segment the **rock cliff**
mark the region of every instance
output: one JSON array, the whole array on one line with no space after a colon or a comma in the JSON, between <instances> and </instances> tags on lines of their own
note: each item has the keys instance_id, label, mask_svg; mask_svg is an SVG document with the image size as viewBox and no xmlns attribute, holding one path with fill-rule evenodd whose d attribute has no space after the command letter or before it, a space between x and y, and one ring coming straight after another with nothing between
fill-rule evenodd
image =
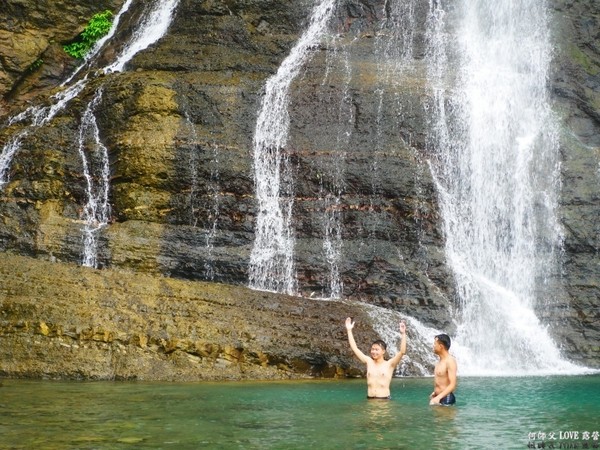
<instances>
[{"instance_id":1,"label":"rock cliff","mask_svg":"<svg viewBox=\"0 0 600 450\"><path fill-rule=\"evenodd\" d=\"M356 321L357 344L366 349L375 338L371 319L360 306L351 302L308 300L213 283L186 281L112 269L102 271L87 269L71 264L42 261L4 253L0 263L1 294L3 298L0 308L0 375L41 378L171 380L183 381L196 380L280 379L308 377L333 377L358 376L364 368L351 356L342 317L353 316Z\"/></svg>"},{"instance_id":2,"label":"rock cliff","mask_svg":"<svg viewBox=\"0 0 600 450\"><path fill-rule=\"evenodd\" d=\"M353 364L336 343L344 337L330 329L338 316L361 315L342 302L325 303L246 291L256 212L251 143L265 80L276 71L306 25L313 1L181 0L168 32L159 42L134 57L123 73L92 73L84 90L48 124L26 135L11 164L8 183L2 187L0 207L0 247L5 261L2 306L3 339L16 346L13 354L3 346L2 370L10 375L153 378L150 367L160 365L160 379L215 378L217 365L226 377L281 377L292 373L341 375ZM426 115L422 105L427 92L418 67L397 80L393 97L377 97L383 78L377 74L375 23L386 13L384 0L344 0L336 10L335 27L341 34L316 49L291 91L290 159L295 175L294 223L299 294L309 298L329 295L329 267L323 239L331 211L341 213L343 249L339 271L345 299L362 301L405 313L433 327L453 331L454 284L444 256L442 229L424 143ZM539 310L570 358L594 366L600 366L597 294L600 269L597 259L599 205L597 176L599 139L598 94L600 63L598 24L600 9L592 0L555 1L552 7L557 54L551 87L564 120L561 218L565 232L564 271L554 282L556 300ZM106 9L118 12L123 0L92 2L6 0L0 15L0 118L6 120L32 104L45 106L77 64L61 48L76 38L92 15ZM77 142L82 115L99 88L103 93L95 112L102 142L109 149L111 221L99 232L99 271L71 266L82 260L82 209L86 202L86 184ZM107 64L130 33L145 4L136 1L122 20L125 25L95 63L97 68ZM293 328L295 308L309 308L328 320L306 320L295 333L304 342L297 347L290 340L278 350L273 343L290 331L272 331L269 324ZM48 276L10 277L12 263L25 272L58 273L56 291L42 292L39 303L25 295L27 283L48 285ZM27 347L33 342L66 354L64 365L27 364ZM192 320L196 305L221 324L217 331L202 339ZM0 144L6 144L24 125L15 122L0 129ZM255 318L243 338L228 337L248 314ZM164 322L163 302L179 314L172 329ZM412 56L417 62L424 56L423 37L417 32ZM101 293L76 293L86 282L102 286ZM136 301L127 298L125 284L137 289ZM425 4L414 13L417 21L425 23ZM62 283L68 287L67 298L55 299ZM350 138L340 154L340 130ZM96 363L85 363L85 348L89 348ZM68 321L75 307L86 317ZM115 326L114 315L124 314L124 326ZM175 286L180 292L172 297L162 292ZM342 192L338 205L330 202L336 192ZM246 306L236 298L251 298ZM198 292L211 291L210 300ZM400 123L397 104L403 105Z\"/></svg>"}]
</instances>

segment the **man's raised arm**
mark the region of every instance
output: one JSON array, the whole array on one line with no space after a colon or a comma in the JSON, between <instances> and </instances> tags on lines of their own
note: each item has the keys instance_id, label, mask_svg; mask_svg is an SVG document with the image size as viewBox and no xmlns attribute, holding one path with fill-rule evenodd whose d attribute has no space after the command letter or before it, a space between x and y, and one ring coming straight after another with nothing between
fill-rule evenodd
<instances>
[{"instance_id":1,"label":"man's raised arm","mask_svg":"<svg viewBox=\"0 0 600 450\"><path fill-rule=\"evenodd\" d=\"M359 350L356 344L353 334L353 328L355 323L349 316L346 320L345 324L348 335L348 340L351 348L354 353L361 362L367 363L369 359L364 353Z\"/></svg>"},{"instance_id":2,"label":"man's raised arm","mask_svg":"<svg viewBox=\"0 0 600 450\"><path fill-rule=\"evenodd\" d=\"M395 366L396 365L400 362L401 358L406 354L406 325L404 321L400 321L400 326L401 340L399 352L392 358L390 359L390 363Z\"/></svg>"}]
</instances>

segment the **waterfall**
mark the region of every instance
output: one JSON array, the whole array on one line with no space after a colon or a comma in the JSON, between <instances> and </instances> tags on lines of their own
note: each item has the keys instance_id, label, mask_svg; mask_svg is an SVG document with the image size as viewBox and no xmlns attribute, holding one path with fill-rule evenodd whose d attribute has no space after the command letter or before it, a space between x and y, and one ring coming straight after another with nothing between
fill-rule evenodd
<instances>
[{"instance_id":1,"label":"waterfall","mask_svg":"<svg viewBox=\"0 0 600 450\"><path fill-rule=\"evenodd\" d=\"M204 265L205 271L205 276L207 280L214 280L215 275L214 252L214 240L216 236L218 221L220 210L220 188L219 181L220 177L219 166L219 147L215 142L212 147L212 156L210 164L210 182L208 187L211 205L207 219L207 224L208 230L206 236L206 246L207 254L206 261Z\"/></svg>"},{"instance_id":2,"label":"waterfall","mask_svg":"<svg viewBox=\"0 0 600 450\"><path fill-rule=\"evenodd\" d=\"M288 113L289 91L291 84L327 30L327 25L335 6L336 0L320 0L313 10L310 20L310 24L279 68L276 74L267 80L264 94L257 120L253 143L254 173L257 213L255 229L255 239L250 259L249 284L251 288L256 289L295 294L297 289L294 261L294 234L291 222L293 203L293 188L292 169L286 149L290 118Z\"/></svg>"},{"instance_id":3,"label":"waterfall","mask_svg":"<svg viewBox=\"0 0 600 450\"><path fill-rule=\"evenodd\" d=\"M90 51L85 55L83 63L62 83L63 86L71 82L71 81L79 72L81 70L91 64L104 46L113 37L117 30L122 16L128 11L134 0L126 0L120 10L114 18L111 27L106 35L99 39Z\"/></svg>"},{"instance_id":4,"label":"waterfall","mask_svg":"<svg viewBox=\"0 0 600 450\"><path fill-rule=\"evenodd\" d=\"M83 209L83 217L85 224L83 230L83 239L84 247L82 265L97 268L97 258L98 236L101 230L107 225L110 216L109 193L109 180L110 172L109 167L108 150L101 142L94 112L102 97L102 91L100 87L86 109L81 120L78 138L78 150L82 161L83 173L86 183L86 189L87 201Z\"/></svg>"},{"instance_id":5,"label":"waterfall","mask_svg":"<svg viewBox=\"0 0 600 450\"><path fill-rule=\"evenodd\" d=\"M86 84L85 78L51 97L51 105L45 107L33 106L28 108L21 113L9 119L8 126L30 119L30 124L14 135L5 145L0 153L0 190L9 180L9 169L14 157L20 149L24 140L32 129L42 126L47 123L58 113L74 98L82 91Z\"/></svg>"},{"instance_id":6,"label":"waterfall","mask_svg":"<svg viewBox=\"0 0 600 450\"><path fill-rule=\"evenodd\" d=\"M28 130L42 126L51 121L59 112L63 110L72 99L77 97L88 84L88 74L76 82L69 84L74 77L86 63L76 69L70 77L61 85L64 89L51 97L49 106L32 106L8 120L8 125L29 121L25 129L20 131L4 146L0 155L0 189L8 180L8 170L13 158L23 144L23 140L28 134ZM100 70L105 73L122 71L127 63L139 52L158 41L166 32L171 22L174 11L180 0L171 0L166 2L157 1L142 21L115 62ZM110 37L114 35L121 16L130 7L132 0L127 0L116 17L109 33L97 43L85 61L91 61Z\"/></svg>"},{"instance_id":7,"label":"waterfall","mask_svg":"<svg viewBox=\"0 0 600 450\"><path fill-rule=\"evenodd\" d=\"M556 126L547 91L548 71L552 50L550 41L546 2L542 0L504 0L493 2L482 0L462 0L445 9L444 3L431 0L428 25L428 71L431 99L427 106L431 117L429 145L432 154L431 167L438 190L446 237L446 257L456 279L459 302L456 320L458 327L455 350L463 374L553 373L572 370L573 366L563 361L545 326L536 317L535 308L542 306L546 299L540 297L544 281L557 270L557 254L561 247L561 234L556 215L559 187L559 159Z\"/></svg>"},{"instance_id":8,"label":"waterfall","mask_svg":"<svg viewBox=\"0 0 600 450\"><path fill-rule=\"evenodd\" d=\"M0 190L7 183L9 179L9 175L8 171L10 167L10 163L14 155L20 147L21 141L26 135L26 130L13 138L5 145L1 154L0 155Z\"/></svg>"},{"instance_id":9,"label":"waterfall","mask_svg":"<svg viewBox=\"0 0 600 450\"><path fill-rule=\"evenodd\" d=\"M102 88L99 88L83 114L79 130L78 143L78 151L82 161L87 200L82 212L84 222L83 233L83 247L82 266L97 267L98 235L107 224L110 216L109 193L109 166L108 151L99 138L100 134L93 111L102 98ZM21 113L9 119L8 125L29 121L22 130L15 134L4 147L0 155L0 190L7 183L10 164L23 143L24 138L34 129L47 124L75 98L82 92L89 82L87 74L75 83L71 83L76 74L93 60L103 46L115 33L122 15L129 9L133 0L127 0L117 15L108 34L97 43L85 60L62 85L64 89L51 97L49 106L31 106ZM158 41L166 32L172 20L174 11L180 0L172 0L167 2L157 1L147 13L120 54L114 62L100 70L105 73L118 72L122 71L127 63L139 52Z\"/></svg>"},{"instance_id":10,"label":"waterfall","mask_svg":"<svg viewBox=\"0 0 600 450\"><path fill-rule=\"evenodd\" d=\"M125 66L136 54L152 45L160 39L167 31L173 18L174 12L179 3L179 0L156 0L154 6L136 28L131 39L125 46L121 53L114 62L103 69L105 73L117 72L121 72Z\"/></svg>"},{"instance_id":11,"label":"waterfall","mask_svg":"<svg viewBox=\"0 0 600 450\"><path fill-rule=\"evenodd\" d=\"M62 111L71 100L79 95L85 87L88 81L85 78L69 86L65 89L51 96L49 106L31 106L21 113L9 119L8 124L11 125L28 120L30 120L29 127L40 127L51 121L60 111Z\"/></svg>"}]
</instances>

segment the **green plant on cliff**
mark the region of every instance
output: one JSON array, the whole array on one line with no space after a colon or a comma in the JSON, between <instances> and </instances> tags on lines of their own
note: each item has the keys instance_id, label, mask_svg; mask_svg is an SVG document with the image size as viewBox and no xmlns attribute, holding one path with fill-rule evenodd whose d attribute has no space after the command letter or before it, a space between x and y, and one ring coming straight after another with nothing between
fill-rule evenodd
<instances>
[{"instance_id":1,"label":"green plant on cliff","mask_svg":"<svg viewBox=\"0 0 600 450\"><path fill-rule=\"evenodd\" d=\"M91 19L83 31L78 37L76 41L63 47L66 53L75 58L79 59L84 57L99 39L106 35L112 26L112 18L113 14L109 9L95 15Z\"/></svg>"}]
</instances>

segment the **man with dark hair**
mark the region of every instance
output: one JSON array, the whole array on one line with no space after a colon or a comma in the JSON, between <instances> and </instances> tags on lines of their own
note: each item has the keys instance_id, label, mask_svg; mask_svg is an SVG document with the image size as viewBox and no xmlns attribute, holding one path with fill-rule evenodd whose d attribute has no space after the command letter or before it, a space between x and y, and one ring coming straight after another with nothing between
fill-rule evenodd
<instances>
[{"instance_id":1,"label":"man with dark hair","mask_svg":"<svg viewBox=\"0 0 600 450\"><path fill-rule=\"evenodd\" d=\"M433 351L440 358L434 369L434 390L430 396L430 405L453 405L456 401L454 394L457 384L457 366L455 358L449 354L449 350L451 343L450 337L446 334L441 334L434 337Z\"/></svg>"},{"instance_id":2,"label":"man with dark hair","mask_svg":"<svg viewBox=\"0 0 600 450\"><path fill-rule=\"evenodd\" d=\"M399 352L388 360L384 359L387 346L385 342L381 340L377 340L372 343L370 350L370 357L366 355L358 349L352 331L355 324L351 318L347 318L345 324L347 331L350 346L357 358L367 366L367 385L368 387L367 398L372 399L390 399L390 384L395 368L402 358L406 353L406 326L403 320L400 323L401 342Z\"/></svg>"}]
</instances>

